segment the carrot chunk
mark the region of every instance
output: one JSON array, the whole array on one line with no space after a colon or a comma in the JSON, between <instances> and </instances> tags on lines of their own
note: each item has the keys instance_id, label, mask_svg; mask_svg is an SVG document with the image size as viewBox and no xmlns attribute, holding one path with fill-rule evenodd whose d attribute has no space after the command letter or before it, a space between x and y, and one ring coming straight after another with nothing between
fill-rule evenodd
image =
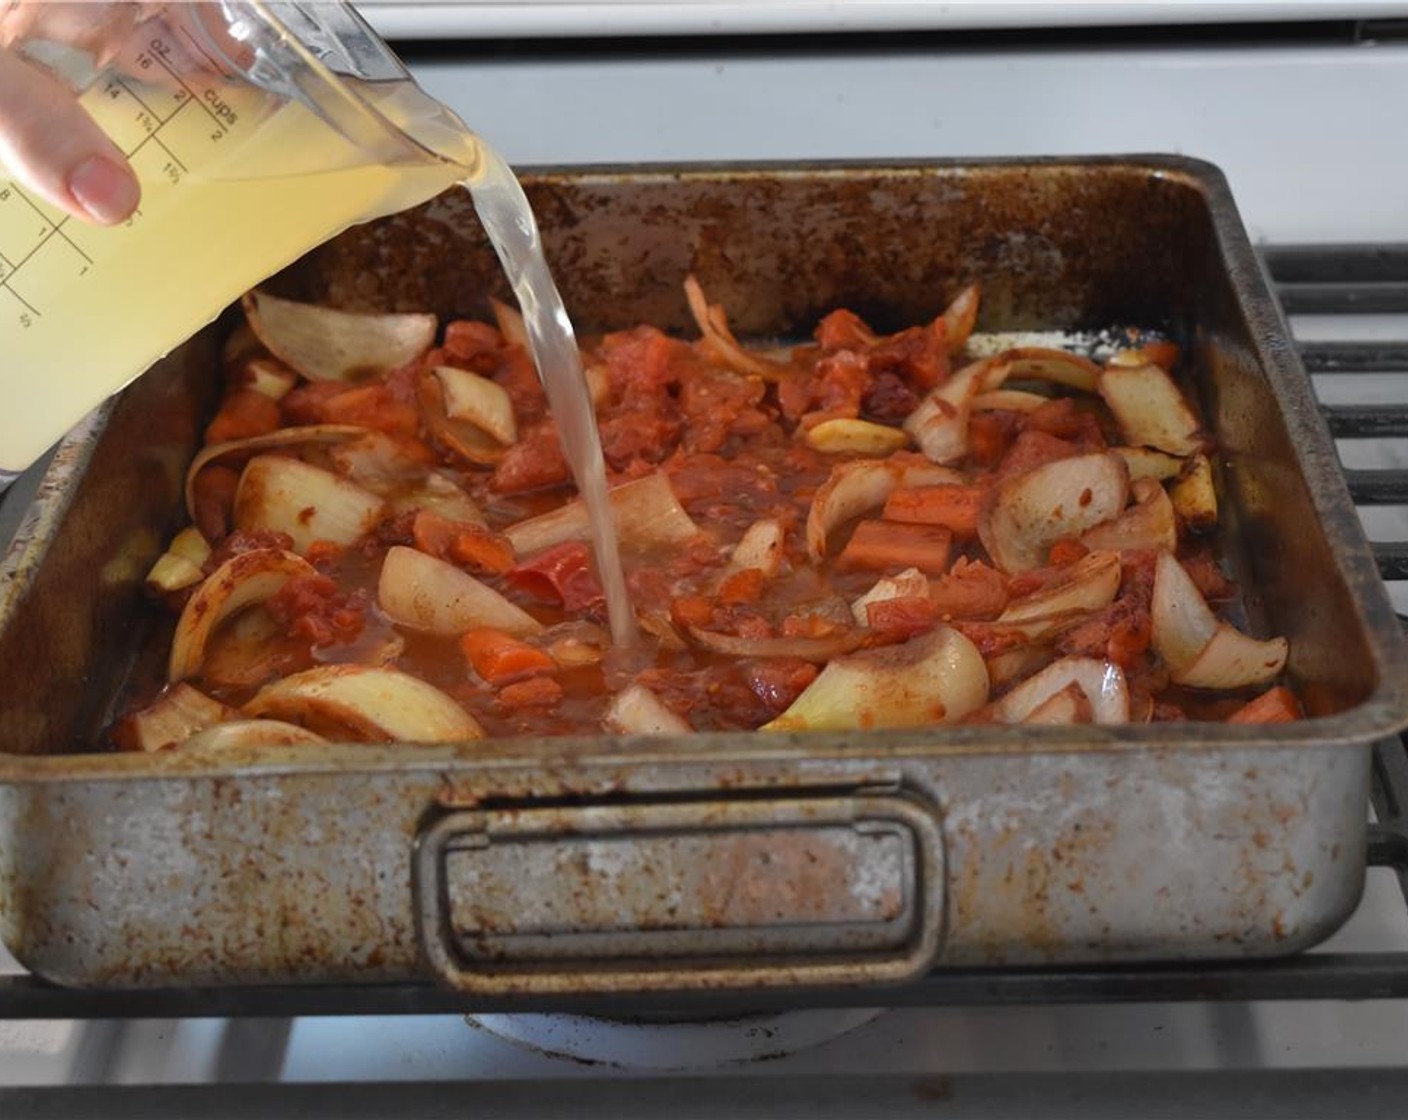
<instances>
[{"instance_id":1,"label":"carrot chunk","mask_svg":"<svg viewBox=\"0 0 1408 1120\"><path fill-rule=\"evenodd\" d=\"M1297 699L1290 689L1278 685L1250 701L1227 717L1227 723L1250 724L1275 724L1293 722L1305 717Z\"/></svg>"},{"instance_id":2,"label":"carrot chunk","mask_svg":"<svg viewBox=\"0 0 1408 1120\"><path fill-rule=\"evenodd\" d=\"M883 516L888 521L945 526L961 539L970 539L976 535L979 516L987 488L978 486L951 484L896 489L886 501Z\"/></svg>"},{"instance_id":3,"label":"carrot chunk","mask_svg":"<svg viewBox=\"0 0 1408 1120\"><path fill-rule=\"evenodd\" d=\"M543 676L535 676L506 685L499 692L497 698L500 705L506 708L541 707L554 705L564 697L563 686L554 678Z\"/></svg>"},{"instance_id":4,"label":"carrot chunk","mask_svg":"<svg viewBox=\"0 0 1408 1120\"><path fill-rule=\"evenodd\" d=\"M858 524L851 538L837 559L837 567L842 570L861 568L879 570L914 567L930 574L940 574L948 568L953 533L944 526L869 520Z\"/></svg>"},{"instance_id":5,"label":"carrot chunk","mask_svg":"<svg viewBox=\"0 0 1408 1120\"><path fill-rule=\"evenodd\" d=\"M549 655L533 646L500 631L488 628L470 630L460 638L460 648L473 669L483 680L492 685L505 684L536 673L554 669L557 665Z\"/></svg>"}]
</instances>

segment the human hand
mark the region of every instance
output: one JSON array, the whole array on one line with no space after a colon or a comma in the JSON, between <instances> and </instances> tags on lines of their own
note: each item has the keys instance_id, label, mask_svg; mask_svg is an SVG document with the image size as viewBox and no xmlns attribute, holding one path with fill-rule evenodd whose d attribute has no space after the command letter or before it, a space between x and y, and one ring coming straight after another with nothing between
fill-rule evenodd
<instances>
[{"instance_id":1,"label":"human hand","mask_svg":"<svg viewBox=\"0 0 1408 1120\"><path fill-rule=\"evenodd\" d=\"M136 208L141 193L138 181L122 152L81 107L76 92L51 72L21 55L15 45L41 29L45 38L89 48L102 37L116 41L124 25L129 29L143 4L60 4L29 2L0 2L0 165L19 182L64 211L99 224L123 222ZM102 61L100 47L93 52Z\"/></svg>"}]
</instances>

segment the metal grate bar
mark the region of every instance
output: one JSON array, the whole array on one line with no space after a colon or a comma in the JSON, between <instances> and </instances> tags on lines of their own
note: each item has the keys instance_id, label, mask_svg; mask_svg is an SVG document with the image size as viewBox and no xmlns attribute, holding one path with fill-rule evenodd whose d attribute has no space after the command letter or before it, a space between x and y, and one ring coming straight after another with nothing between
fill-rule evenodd
<instances>
[{"instance_id":1,"label":"metal grate bar","mask_svg":"<svg viewBox=\"0 0 1408 1120\"><path fill-rule=\"evenodd\" d=\"M1408 504L1408 469L1346 469L1344 474L1351 495L1356 505L1387 505Z\"/></svg>"},{"instance_id":2,"label":"metal grate bar","mask_svg":"<svg viewBox=\"0 0 1408 1120\"><path fill-rule=\"evenodd\" d=\"M1273 279L1279 284L1335 282L1363 282L1408 281L1408 245L1350 245L1265 246L1261 250L1261 255Z\"/></svg>"},{"instance_id":3,"label":"metal grate bar","mask_svg":"<svg viewBox=\"0 0 1408 1120\"><path fill-rule=\"evenodd\" d=\"M1371 405L1367 406L1326 406L1322 409L1330 431L1335 438L1399 438L1408 437L1408 406ZM1408 393L1408 375L1405 375L1405 392Z\"/></svg>"},{"instance_id":4,"label":"metal grate bar","mask_svg":"<svg viewBox=\"0 0 1408 1120\"><path fill-rule=\"evenodd\" d=\"M785 990L744 993L691 993L687 1003L667 993L583 997L561 996L470 998L426 983L89 991L64 988L24 976L0 979L0 1015L7 1019L278 1018L311 1016L473 1014L500 1012L549 1012L610 1016L734 1016L807 1007L867 1007L876 1005L877 991L864 986L811 993ZM1229 1000L1408 999L1408 953L1308 954L1283 960L1080 968L937 971L909 985L884 990L883 1003L888 1007L1008 1005Z\"/></svg>"},{"instance_id":5,"label":"metal grate bar","mask_svg":"<svg viewBox=\"0 0 1408 1120\"><path fill-rule=\"evenodd\" d=\"M1384 580L1408 580L1408 542L1375 542L1372 546L1381 576Z\"/></svg>"},{"instance_id":6,"label":"metal grate bar","mask_svg":"<svg viewBox=\"0 0 1408 1120\"><path fill-rule=\"evenodd\" d=\"M1278 292L1283 308L1288 315L1389 313L1408 313L1408 282L1383 282L1379 283L1292 283L1278 285Z\"/></svg>"},{"instance_id":7,"label":"metal grate bar","mask_svg":"<svg viewBox=\"0 0 1408 1120\"><path fill-rule=\"evenodd\" d=\"M1386 342L1310 342L1297 344L1305 368L1310 374L1395 372L1408 370L1408 341L1390 341Z\"/></svg>"}]
</instances>

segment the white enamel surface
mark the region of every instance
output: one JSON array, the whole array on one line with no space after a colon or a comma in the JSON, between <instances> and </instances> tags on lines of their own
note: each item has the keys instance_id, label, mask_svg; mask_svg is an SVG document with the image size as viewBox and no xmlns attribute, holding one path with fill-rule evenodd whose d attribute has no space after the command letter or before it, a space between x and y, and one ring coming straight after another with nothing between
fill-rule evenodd
<instances>
[{"instance_id":1,"label":"white enamel surface","mask_svg":"<svg viewBox=\"0 0 1408 1120\"><path fill-rule=\"evenodd\" d=\"M1281 241L1408 239L1408 146L1401 142L1403 105L1408 104L1408 45L1138 49L965 49L945 52L934 37L917 40L914 48L875 50L837 36L824 51L816 47L778 55L730 52L706 39L694 40L683 55L583 54L411 61L416 76L518 165L612 162L826 159L921 159L1015 155L1174 152L1210 160L1226 172L1254 239Z\"/></svg>"},{"instance_id":2,"label":"white enamel surface","mask_svg":"<svg viewBox=\"0 0 1408 1120\"><path fill-rule=\"evenodd\" d=\"M1403 14L1408 8L1404 3L1345 3L1341 0L1155 0L1145 3L1114 0L946 0L613 0L467 0L425 3L386 1L361 4L361 8L384 36L444 38L456 37L591 36L849 31L953 30L1146 25L1152 24L1374 18Z\"/></svg>"}]
</instances>

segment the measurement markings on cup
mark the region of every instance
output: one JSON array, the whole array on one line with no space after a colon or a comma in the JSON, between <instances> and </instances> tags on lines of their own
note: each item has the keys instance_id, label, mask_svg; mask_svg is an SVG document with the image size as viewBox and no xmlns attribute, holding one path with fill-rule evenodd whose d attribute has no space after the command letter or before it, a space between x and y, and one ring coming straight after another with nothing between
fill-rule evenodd
<instances>
[{"instance_id":1,"label":"measurement markings on cup","mask_svg":"<svg viewBox=\"0 0 1408 1120\"><path fill-rule=\"evenodd\" d=\"M145 180L144 190L151 190L155 181L174 188L190 173L188 145L179 150L170 140L170 126L194 103L213 127L198 131L208 144L219 142L229 135L237 117L233 110L219 111L223 104L215 95L216 107L210 106L170 61L171 45L155 38L132 61L133 78L115 74L86 98L85 103ZM25 286L22 273L48 257L59 243L76 254L69 277L77 279L94 268L94 256L64 230L70 220L13 182L0 180L0 290L16 302L19 326L29 328L43 315L30 284ZM219 76L229 75L198 43L191 42ZM173 88L167 91L142 81L141 74L150 73L157 83L169 81ZM168 97L171 108L164 114L150 91ZM149 146L160 150L155 159L137 163ZM129 229L142 217L139 209L123 224ZM68 272L67 262L57 262L57 267Z\"/></svg>"}]
</instances>

